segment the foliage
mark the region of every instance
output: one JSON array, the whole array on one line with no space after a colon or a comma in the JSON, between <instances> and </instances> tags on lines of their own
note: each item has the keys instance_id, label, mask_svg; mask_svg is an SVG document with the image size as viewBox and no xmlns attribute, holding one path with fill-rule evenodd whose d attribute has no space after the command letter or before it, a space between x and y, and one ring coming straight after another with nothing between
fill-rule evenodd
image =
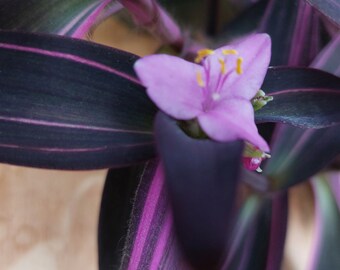
<instances>
[{"instance_id":1,"label":"foliage","mask_svg":"<svg viewBox=\"0 0 340 270\"><path fill-rule=\"evenodd\" d=\"M336 0L202 1L160 1L167 9L154 0L91 1L69 0L49 1L35 0L23 1L3 0L0 11L0 161L11 164L54 169L85 169L110 168L103 194L99 224L99 269L281 269L287 228L289 194L291 186L310 180L315 196L317 231L309 264L310 269L335 269L339 267L337 254L339 250L339 173L329 172L331 163L340 154L340 100L339 57L340 40L338 35L340 8ZM168 51L189 61L194 61L196 52L208 46L215 48L229 44L231 40L256 32L269 34L272 42L271 65L268 69L261 87L272 101L255 112L255 120L262 136L270 142L271 158L264 161L263 174L247 170L241 164L246 152L252 158L258 158L258 149L244 147L245 135L227 136L227 140L217 141L207 138L206 134L200 139L190 137L183 129L183 125L165 113L174 109L171 97L160 99L171 109L158 112L133 67L139 57L127 52L89 42L81 39L103 19L113 15L125 6L135 23L133 27L146 29L163 43L162 51ZM163 73L152 92L176 79ZM152 78L158 78L160 70L149 71ZM240 133L250 131L241 124L236 130ZM188 9L198 11L194 16L186 16ZM231 111L240 122L240 110ZM184 76L179 76L178 86L182 88ZM224 75L224 63L219 69ZM178 88L173 93L183 93Z\"/></svg>"}]
</instances>

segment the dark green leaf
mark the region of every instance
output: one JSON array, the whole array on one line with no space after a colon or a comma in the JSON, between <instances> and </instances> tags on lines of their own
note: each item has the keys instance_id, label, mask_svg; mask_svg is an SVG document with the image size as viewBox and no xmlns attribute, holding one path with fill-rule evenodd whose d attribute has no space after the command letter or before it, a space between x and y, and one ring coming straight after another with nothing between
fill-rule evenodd
<instances>
[{"instance_id":1,"label":"dark green leaf","mask_svg":"<svg viewBox=\"0 0 340 270\"><path fill-rule=\"evenodd\" d=\"M24 1L18 0L7 0L1 1L0 14L0 29L5 30L18 30L28 32L36 32L51 33L63 35L75 35L80 37L82 33L76 32L85 26L87 30L94 21L93 15L97 16L102 9L111 1L109 0L102 1L98 0L52 0L48 1L40 0L28 0Z\"/></svg>"},{"instance_id":2,"label":"dark green leaf","mask_svg":"<svg viewBox=\"0 0 340 270\"><path fill-rule=\"evenodd\" d=\"M258 222L258 219L262 205L263 201L257 194L254 195L250 195L241 205L236 213L235 222L234 222L229 243L229 247L224 264L223 265L223 269L247 269L249 261L251 254L248 249L252 248L252 244L255 239L255 228Z\"/></svg>"},{"instance_id":3,"label":"dark green leaf","mask_svg":"<svg viewBox=\"0 0 340 270\"><path fill-rule=\"evenodd\" d=\"M250 269L255 270L261 270L266 269L267 261L269 252L268 251L270 244L270 237L272 210L272 206L270 200L261 200L260 203L260 209L259 209L245 234L242 236L243 242L235 256L229 265L224 266L230 266L223 269L233 269L246 270Z\"/></svg>"},{"instance_id":4,"label":"dark green leaf","mask_svg":"<svg viewBox=\"0 0 340 270\"><path fill-rule=\"evenodd\" d=\"M280 67L269 69L262 88L267 94L275 98L261 109L256 112L256 122L277 122L286 123L300 127L307 128L321 128L335 125L340 123L340 78L325 72L319 70L306 68L291 68Z\"/></svg>"},{"instance_id":5,"label":"dark green leaf","mask_svg":"<svg viewBox=\"0 0 340 270\"><path fill-rule=\"evenodd\" d=\"M164 166L166 182L170 200L172 204L175 226L179 241L189 261L198 269L215 269L220 264L226 245L231 220L232 212L239 175L242 150L242 142L238 141L226 143L219 143L208 140L197 140L189 137L178 127L176 121L161 113L156 116L155 127L155 134L160 155Z\"/></svg>"},{"instance_id":6,"label":"dark green leaf","mask_svg":"<svg viewBox=\"0 0 340 270\"><path fill-rule=\"evenodd\" d=\"M41 35L0 32L0 43L0 161L13 164L47 168L68 169L90 169L122 166L151 158L154 154L153 149L152 122L156 109L146 95L145 90L135 77L132 65L138 57L121 51L79 40Z\"/></svg>"},{"instance_id":7,"label":"dark green leaf","mask_svg":"<svg viewBox=\"0 0 340 270\"><path fill-rule=\"evenodd\" d=\"M287 223L288 213L288 202L287 193L282 194L276 194L270 199L261 198L258 194L252 195L246 199L237 215L237 221L234 226L233 230L231 246L224 264L223 269L237 269L241 270L254 269L269 269L273 270L280 269L284 250Z\"/></svg>"},{"instance_id":8,"label":"dark green leaf","mask_svg":"<svg viewBox=\"0 0 340 270\"><path fill-rule=\"evenodd\" d=\"M305 130L288 126L282 126L277 130L277 134L273 135L276 139L272 147L272 156L265 167L264 174L268 176L271 180L271 188L275 190L292 186L306 180L313 175L325 167L340 151L340 125L334 127L316 130Z\"/></svg>"}]
</instances>

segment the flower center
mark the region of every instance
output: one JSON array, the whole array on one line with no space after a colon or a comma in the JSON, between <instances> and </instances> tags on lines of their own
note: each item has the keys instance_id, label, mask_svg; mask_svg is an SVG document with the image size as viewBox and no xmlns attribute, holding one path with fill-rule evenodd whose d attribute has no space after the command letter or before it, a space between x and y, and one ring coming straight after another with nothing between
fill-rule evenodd
<instances>
[{"instance_id":1,"label":"flower center","mask_svg":"<svg viewBox=\"0 0 340 270\"><path fill-rule=\"evenodd\" d=\"M226 49L222 50L216 58L212 57L206 61L202 62L206 57L216 54L216 52L212 50L208 49L202 49L197 52L197 56L195 59L195 63L202 63L204 75L200 70L196 74L196 80L198 85L202 88L204 95L204 102L203 106L205 110L209 109L213 106L215 102L221 99L221 90L226 80L231 72L235 71L240 76L243 72L242 66L243 62L243 58L239 56L238 50L232 49ZM233 68L228 73L227 62L227 57L231 55L237 56L236 61ZM218 72L216 75L216 70L215 65L219 65Z\"/></svg>"}]
</instances>

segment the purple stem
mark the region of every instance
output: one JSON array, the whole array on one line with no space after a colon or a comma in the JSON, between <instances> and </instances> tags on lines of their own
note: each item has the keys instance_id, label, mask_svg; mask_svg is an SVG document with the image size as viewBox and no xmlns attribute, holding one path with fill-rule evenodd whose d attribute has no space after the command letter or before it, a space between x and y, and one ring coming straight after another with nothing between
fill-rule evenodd
<instances>
[{"instance_id":1,"label":"purple stem","mask_svg":"<svg viewBox=\"0 0 340 270\"><path fill-rule=\"evenodd\" d=\"M98 6L89 16L79 27L73 34L72 37L77 38L83 38L88 31L89 31L92 26L96 21L97 17L99 16L101 12L111 1L112 0L104 0L103 3Z\"/></svg>"},{"instance_id":2,"label":"purple stem","mask_svg":"<svg viewBox=\"0 0 340 270\"><path fill-rule=\"evenodd\" d=\"M129 11L134 18L137 23L142 26L146 28L163 42L166 44L170 44L176 47L181 48L183 45L183 39L181 31L178 25L166 11L158 4L156 0L120 0L121 4Z\"/></svg>"}]
</instances>

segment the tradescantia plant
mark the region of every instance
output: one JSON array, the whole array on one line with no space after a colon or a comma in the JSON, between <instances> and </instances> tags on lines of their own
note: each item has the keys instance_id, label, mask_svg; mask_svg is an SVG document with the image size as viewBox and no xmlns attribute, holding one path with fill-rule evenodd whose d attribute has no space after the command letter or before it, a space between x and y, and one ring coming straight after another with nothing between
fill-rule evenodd
<instances>
[{"instance_id":1,"label":"tradescantia plant","mask_svg":"<svg viewBox=\"0 0 340 270\"><path fill-rule=\"evenodd\" d=\"M82 1L3 0L0 9L0 162L43 168L80 170L110 168L104 189L99 223L98 242L99 269L281 269L287 226L290 187L309 180L315 196L316 228L308 269L337 269L339 265L339 174L333 171L337 167L336 158L340 152L340 97L339 60L340 40L338 36L340 8L336 1L271 0L252 1L162 1L163 6L154 0ZM128 10L136 25L148 30L162 41L162 53L140 58L130 53L82 40L97 24L124 9ZM165 7L173 10L180 23L208 38L199 41L180 28ZM207 49L208 42L215 50ZM197 23L197 17L206 19Z\"/></svg>"}]
</instances>

